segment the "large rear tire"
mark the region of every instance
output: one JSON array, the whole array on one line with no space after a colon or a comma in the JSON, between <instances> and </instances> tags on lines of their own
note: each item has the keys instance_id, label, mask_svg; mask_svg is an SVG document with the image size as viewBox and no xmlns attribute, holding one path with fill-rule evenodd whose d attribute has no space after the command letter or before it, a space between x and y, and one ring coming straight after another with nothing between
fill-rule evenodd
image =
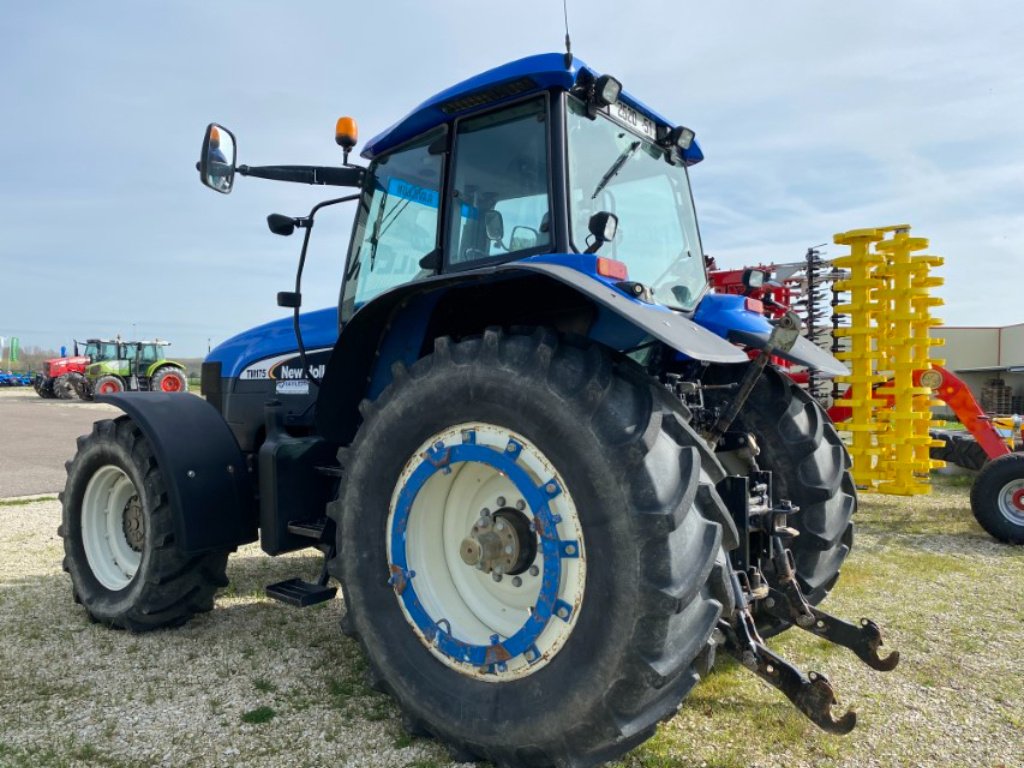
<instances>
[{"instance_id":1,"label":"large rear tire","mask_svg":"<svg viewBox=\"0 0 1024 768\"><path fill-rule=\"evenodd\" d=\"M1017 545L1024 544L1024 454L1014 453L991 460L980 470L971 491L971 509L977 521L990 535L1003 542Z\"/></svg>"},{"instance_id":2,"label":"large rear tire","mask_svg":"<svg viewBox=\"0 0 1024 768\"><path fill-rule=\"evenodd\" d=\"M74 598L83 605L94 620L114 627L139 632L184 624L197 613L212 610L216 589L227 585L226 568L228 553L224 551L186 557L175 543L173 517L163 476L147 439L128 417L95 422L92 433L79 439L77 454L67 465L67 482L62 495L62 523L57 533L64 539L64 568L71 576Z\"/></svg>"},{"instance_id":3,"label":"large rear tire","mask_svg":"<svg viewBox=\"0 0 1024 768\"><path fill-rule=\"evenodd\" d=\"M733 430L753 433L761 449L757 459L759 468L773 472L773 498L791 500L800 510L788 523L801 534L791 543L799 583L808 601L815 606L824 600L838 580L841 567L852 547L854 526L852 518L858 504L849 455L831 420L821 406L798 385L777 370L769 368L762 375L733 425ZM773 617L759 616L759 626L766 635L774 634L790 626ZM712 368L714 380L737 380L737 374Z\"/></svg>"},{"instance_id":4,"label":"large rear tire","mask_svg":"<svg viewBox=\"0 0 1024 768\"><path fill-rule=\"evenodd\" d=\"M376 402L363 404L364 421L350 450L343 452L345 483L328 513L337 523L340 554L330 566L343 586L348 613L342 627L359 639L369 659L373 685L394 695L413 734L429 733L446 742L458 760L486 759L502 766L594 765L617 757L651 736L658 722L671 716L711 661L713 631L722 612L733 610L722 551L723 527L733 528L712 483L723 471L685 420L647 379L614 362L603 351L560 345L552 334L507 335L490 329L482 337L454 343L445 337L408 371L396 365L394 380ZM459 549L473 534L485 506L495 529L500 520L515 529L506 570L485 572Z\"/></svg>"}]
</instances>

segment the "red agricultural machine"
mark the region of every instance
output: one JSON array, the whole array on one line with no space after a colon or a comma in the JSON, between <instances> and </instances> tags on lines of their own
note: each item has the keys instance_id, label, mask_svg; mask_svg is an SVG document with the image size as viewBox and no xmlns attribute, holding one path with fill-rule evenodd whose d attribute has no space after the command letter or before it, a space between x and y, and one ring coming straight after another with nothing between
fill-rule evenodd
<instances>
[{"instance_id":1,"label":"red agricultural machine","mask_svg":"<svg viewBox=\"0 0 1024 768\"><path fill-rule=\"evenodd\" d=\"M1024 544L1024 453L1016 452L1021 446L1021 418L1014 416L1000 418L985 413L964 381L943 366L933 364L913 371L913 386L919 391L930 390L930 396L945 404L963 426L963 430L931 429L930 458L978 472L971 493L972 512L981 526L994 537L1007 543ZM747 296L751 301L760 302L767 317L780 318L791 308L804 319L804 335L812 341L835 354L842 354L848 333L841 332L842 315L834 309L842 303L835 285L849 278L848 272L834 265L816 248L810 248L802 261L726 270L716 269L712 259L710 277L716 291ZM779 359L774 361L821 403L841 431L851 417L851 403L858 395L856 387L816 376L816 372ZM892 410L895 400L891 379L872 384L872 398Z\"/></svg>"},{"instance_id":2,"label":"red agricultural machine","mask_svg":"<svg viewBox=\"0 0 1024 768\"><path fill-rule=\"evenodd\" d=\"M118 344L115 340L89 339L84 344L84 348L80 349L80 342L74 341L74 355L46 360L43 364L42 372L35 378L34 387L37 393L44 399L73 399L76 395L76 384L84 383L86 370L90 363L113 359L117 358Z\"/></svg>"}]
</instances>

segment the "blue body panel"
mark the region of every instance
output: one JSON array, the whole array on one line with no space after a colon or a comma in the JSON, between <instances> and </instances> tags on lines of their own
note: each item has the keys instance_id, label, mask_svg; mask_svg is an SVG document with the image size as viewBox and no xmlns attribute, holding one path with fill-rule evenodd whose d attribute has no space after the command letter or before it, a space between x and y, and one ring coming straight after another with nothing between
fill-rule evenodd
<instances>
[{"instance_id":1,"label":"blue body panel","mask_svg":"<svg viewBox=\"0 0 1024 768\"><path fill-rule=\"evenodd\" d=\"M220 362L222 366L222 377L235 379L249 365L261 359L296 351L297 347L292 317L288 316L247 330L218 345L206 358L206 362ZM301 314L301 326L304 344L307 350L333 347L338 337L338 308L332 307Z\"/></svg>"},{"instance_id":2,"label":"blue body panel","mask_svg":"<svg viewBox=\"0 0 1024 768\"><path fill-rule=\"evenodd\" d=\"M459 83L429 98L396 123L373 138L365 146L361 156L369 160L435 127L459 117L461 113L475 110L478 105L469 105L460 111L443 110L441 105L466 96L527 78L535 84L535 89L525 89L495 100L491 104L518 98L532 91L537 92L553 88L568 90L573 87L580 72L585 71L596 78L600 75L575 56L569 69L565 67L564 55L560 53L548 53L528 57L491 69ZM623 90L620 99L661 125L672 127L677 125ZM687 164L695 164L704 158L699 146L695 140L683 156Z\"/></svg>"},{"instance_id":3,"label":"blue body panel","mask_svg":"<svg viewBox=\"0 0 1024 768\"><path fill-rule=\"evenodd\" d=\"M693 317L695 322L727 340L731 331L744 331L756 333L771 333L773 327L763 315L745 308L746 297L732 294L716 294L710 293L705 296L697 307Z\"/></svg>"}]
</instances>

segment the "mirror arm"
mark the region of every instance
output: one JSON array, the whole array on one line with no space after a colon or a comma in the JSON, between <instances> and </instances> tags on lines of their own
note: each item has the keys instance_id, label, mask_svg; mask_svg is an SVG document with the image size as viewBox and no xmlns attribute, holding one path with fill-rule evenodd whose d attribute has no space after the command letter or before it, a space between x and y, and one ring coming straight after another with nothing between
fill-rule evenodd
<instances>
[{"instance_id":1,"label":"mirror arm","mask_svg":"<svg viewBox=\"0 0 1024 768\"><path fill-rule=\"evenodd\" d=\"M349 187L361 187L365 176L365 169L357 166L337 167L306 166L300 165L277 165L252 167L240 164L235 171L240 175L275 180L310 184Z\"/></svg>"}]
</instances>

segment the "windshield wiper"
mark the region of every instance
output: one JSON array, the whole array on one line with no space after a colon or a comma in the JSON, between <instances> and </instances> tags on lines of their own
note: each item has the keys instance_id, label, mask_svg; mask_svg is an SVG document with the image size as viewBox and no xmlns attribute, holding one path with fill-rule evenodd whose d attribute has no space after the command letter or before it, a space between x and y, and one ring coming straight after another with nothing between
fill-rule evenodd
<instances>
[{"instance_id":1,"label":"windshield wiper","mask_svg":"<svg viewBox=\"0 0 1024 768\"><path fill-rule=\"evenodd\" d=\"M596 198L614 176L618 174L622 167L641 145L641 141L634 141L622 151L603 176L594 191L591 197L592 200Z\"/></svg>"}]
</instances>

